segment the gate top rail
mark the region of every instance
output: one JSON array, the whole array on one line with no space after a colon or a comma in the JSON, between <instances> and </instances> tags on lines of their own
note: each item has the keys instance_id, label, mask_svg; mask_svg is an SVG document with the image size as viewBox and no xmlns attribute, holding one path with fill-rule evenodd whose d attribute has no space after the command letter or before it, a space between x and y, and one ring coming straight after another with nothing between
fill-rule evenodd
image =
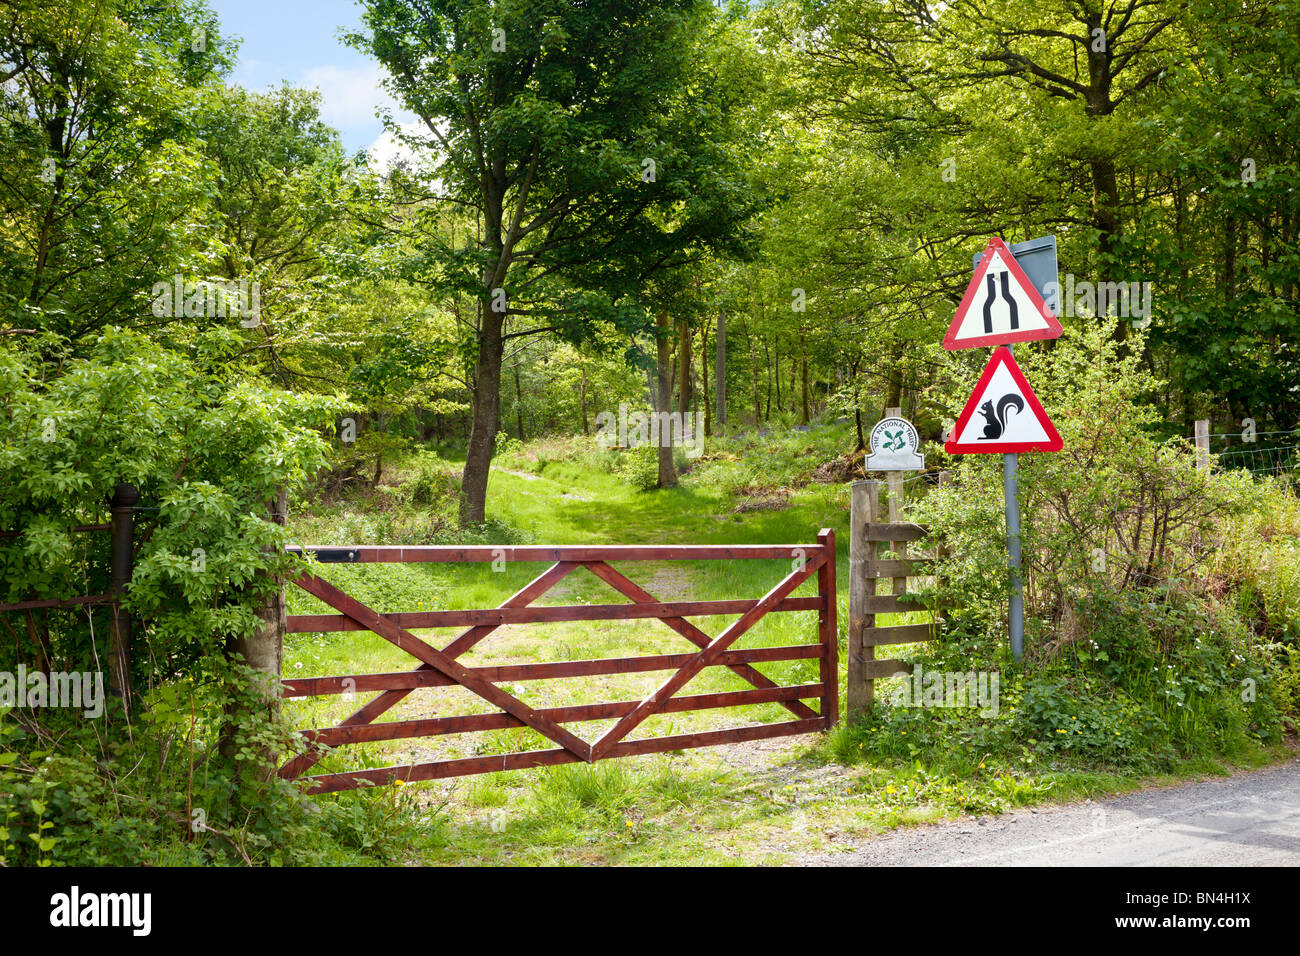
<instances>
[{"instance_id":1,"label":"gate top rail","mask_svg":"<svg viewBox=\"0 0 1300 956\"><path fill-rule=\"evenodd\" d=\"M286 552L314 556L323 563L347 563L490 562L502 559L524 562L572 562L669 560L791 559L802 554L810 556L824 546L816 542L799 544L743 545L621 545L572 546L504 545L471 546L439 545L389 546L288 546Z\"/></svg>"}]
</instances>

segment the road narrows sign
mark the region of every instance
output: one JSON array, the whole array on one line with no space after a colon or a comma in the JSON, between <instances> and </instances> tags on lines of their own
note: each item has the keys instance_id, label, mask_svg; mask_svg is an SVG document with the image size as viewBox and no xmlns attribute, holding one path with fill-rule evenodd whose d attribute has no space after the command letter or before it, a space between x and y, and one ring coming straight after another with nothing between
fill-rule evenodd
<instances>
[{"instance_id":1,"label":"road narrows sign","mask_svg":"<svg viewBox=\"0 0 1300 956\"><path fill-rule=\"evenodd\" d=\"M944 447L949 454L1014 453L1036 451L1059 451L1063 445L1062 439L1015 361L1010 349L1000 346L994 352L965 406Z\"/></svg>"},{"instance_id":2,"label":"road narrows sign","mask_svg":"<svg viewBox=\"0 0 1300 956\"><path fill-rule=\"evenodd\" d=\"M989 241L943 341L943 346L949 350L1055 338L1062 334L1062 327L1001 238L993 237Z\"/></svg>"}]
</instances>

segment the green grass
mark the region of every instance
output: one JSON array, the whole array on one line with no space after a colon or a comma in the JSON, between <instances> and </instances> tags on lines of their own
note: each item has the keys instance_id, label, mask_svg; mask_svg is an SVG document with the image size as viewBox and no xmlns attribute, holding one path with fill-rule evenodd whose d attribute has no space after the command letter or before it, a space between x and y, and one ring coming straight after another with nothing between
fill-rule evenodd
<instances>
[{"instance_id":1,"label":"green grass","mask_svg":"<svg viewBox=\"0 0 1300 956\"><path fill-rule=\"evenodd\" d=\"M403 787L414 806L437 822L419 829L403 853L408 861L433 864L772 863L839 850L882 830L971 813L993 813L1048 800L1083 799L1226 769L1212 760L1179 767L1166 778L1054 761L1040 765L956 750L926 759L861 755L861 728L841 728L830 734L530 771L512 771ZM498 463L489 481L489 526L474 540L560 544L765 543L812 544L823 526L837 531L840 639L847 625L847 487L805 481L813 468L850 443L846 427L713 444L717 448L672 490L638 492L618 480L599 451L545 445ZM378 611L495 607L546 567L508 561L500 572L484 565L326 565L320 573ZM460 659L468 665L677 653L693 647L657 620L510 626L500 629ZM618 568L663 601L759 597L790 570L788 561L625 562ZM452 501L416 508L389 494L384 515L366 514L373 499L299 515L294 536L306 543L355 543L345 535L370 528L389 543L413 543L446 519ZM316 773L553 746L532 731L514 730L342 747L319 763ZM327 635L291 635L284 658L287 677L410 670L417 661L368 631ZM668 675L656 673L520 683L505 688L535 708L608 700L639 700ZM790 719L778 704L654 717L632 736L667 734ZM416 691L382 717L385 721L493 711L493 707L458 687ZM815 642L816 613L770 614L740 640L739 648ZM294 701L285 709L295 728L331 726L372 696L360 693L353 702L330 696ZM621 603L625 599L580 569L545 596L544 604ZM767 675L782 684L816 682L815 660L760 664ZM682 694L745 689L750 685L724 668L708 668ZM736 511L737 501L755 489L784 488L790 497L782 510ZM290 613L328 611L304 592L293 591ZM325 804L388 799L376 791L314 798ZM606 721L568 725L588 740L613 724ZM715 636L731 618L703 618L693 622ZM420 635L439 647L459 632L443 628ZM1262 749L1239 755L1238 764L1267 761L1276 753ZM924 614L887 616L881 623L928 620ZM796 594L815 594L815 579Z\"/></svg>"}]
</instances>

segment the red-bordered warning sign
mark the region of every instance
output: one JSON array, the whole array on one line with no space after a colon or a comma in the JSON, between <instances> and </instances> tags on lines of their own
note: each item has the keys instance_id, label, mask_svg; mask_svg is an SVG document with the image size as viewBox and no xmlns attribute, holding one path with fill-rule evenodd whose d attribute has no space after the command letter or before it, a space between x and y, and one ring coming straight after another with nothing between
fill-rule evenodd
<instances>
[{"instance_id":1,"label":"red-bordered warning sign","mask_svg":"<svg viewBox=\"0 0 1300 956\"><path fill-rule=\"evenodd\" d=\"M944 447L949 454L994 453L1012 453L1038 451L1059 451L1063 446L1062 439L1015 361L1009 348L1000 347L995 350L965 406Z\"/></svg>"},{"instance_id":2,"label":"red-bordered warning sign","mask_svg":"<svg viewBox=\"0 0 1300 956\"><path fill-rule=\"evenodd\" d=\"M1062 334L1062 327L1001 238L993 237L989 241L943 341L944 347L949 350L1055 338Z\"/></svg>"}]
</instances>

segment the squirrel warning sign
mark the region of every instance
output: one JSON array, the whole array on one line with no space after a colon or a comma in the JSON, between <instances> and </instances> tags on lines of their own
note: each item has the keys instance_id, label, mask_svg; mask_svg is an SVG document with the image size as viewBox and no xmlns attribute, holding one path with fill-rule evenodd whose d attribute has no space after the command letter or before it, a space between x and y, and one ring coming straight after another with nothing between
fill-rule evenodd
<instances>
[{"instance_id":1,"label":"squirrel warning sign","mask_svg":"<svg viewBox=\"0 0 1300 956\"><path fill-rule=\"evenodd\" d=\"M1000 347L995 350L955 425L944 450L951 454L988 453L1013 453L1035 451L1059 451L1062 447L1062 440L1007 347Z\"/></svg>"},{"instance_id":2,"label":"squirrel warning sign","mask_svg":"<svg viewBox=\"0 0 1300 956\"><path fill-rule=\"evenodd\" d=\"M989 241L942 343L945 349L951 350L1054 338L1062 335L1062 327L1005 243L995 236Z\"/></svg>"}]
</instances>

